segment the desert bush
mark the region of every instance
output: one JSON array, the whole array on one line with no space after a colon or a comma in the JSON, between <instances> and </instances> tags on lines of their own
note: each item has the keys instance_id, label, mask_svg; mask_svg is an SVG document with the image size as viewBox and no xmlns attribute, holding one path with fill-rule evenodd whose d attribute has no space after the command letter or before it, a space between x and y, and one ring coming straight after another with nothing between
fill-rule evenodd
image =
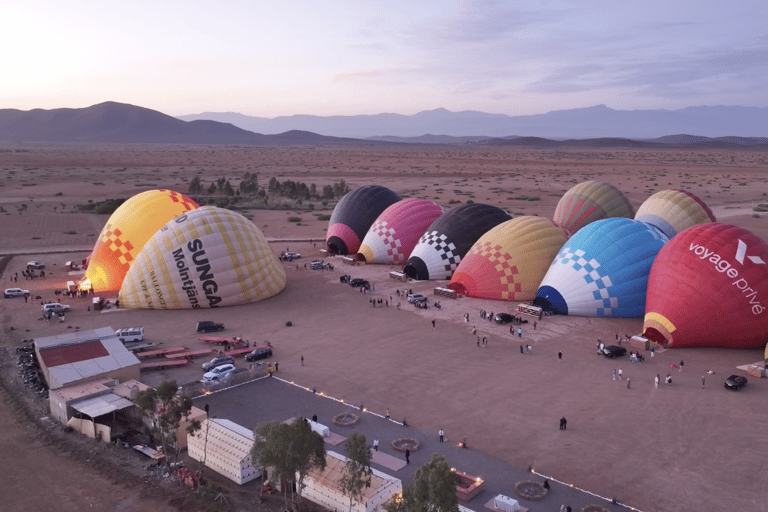
<instances>
[{"instance_id":1,"label":"desert bush","mask_svg":"<svg viewBox=\"0 0 768 512\"><path fill-rule=\"evenodd\" d=\"M287 218L288 222L293 222L298 223L302 221L301 217L300 217L291 216Z\"/></svg>"},{"instance_id":2,"label":"desert bush","mask_svg":"<svg viewBox=\"0 0 768 512\"><path fill-rule=\"evenodd\" d=\"M331 216L326 214L317 214L316 216L318 221L326 221L330 220Z\"/></svg>"},{"instance_id":3,"label":"desert bush","mask_svg":"<svg viewBox=\"0 0 768 512\"><path fill-rule=\"evenodd\" d=\"M757 206L753 207L753 211L758 212L768 212L768 203L759 203Z\"/></svg>"}]
</instances>

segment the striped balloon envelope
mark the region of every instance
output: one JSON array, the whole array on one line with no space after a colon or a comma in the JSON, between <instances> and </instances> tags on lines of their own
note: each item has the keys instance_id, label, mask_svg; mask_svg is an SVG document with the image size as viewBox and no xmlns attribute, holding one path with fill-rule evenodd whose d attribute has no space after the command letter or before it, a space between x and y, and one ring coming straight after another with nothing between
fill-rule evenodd
<instances>
[{"instance_id":1,"label":"striped balloon envelope","mask_svg":"<svg viewBox=\"0 0 768 512\"><path fill-rule=\"evenodd\" d=\"M573 187L565 193L558 203L553 218L556 223L568 231L570 235L576 234L578 230L590 223L605 218L618 217L633 218L634 211L629 201L624 194L615 187L607 183L595 181L587 181Z\"/></svg>"},{"instance_id":2,"label":"striped balloon envelope","mask_svg":"<svg viewBox=\"0 0 768 512\"><path fill-rule=\"evenodd\" d=\"M167 309L207 308L250 303L272 297L284 289L286 281L285 271L261 232L254 224L234 211L206 206L182 215L164 225L145 245L128 272L119 294L120 304L130 308Z\"/></svg>"},{"instance_id":3,"label":"striped balloon envelope","mask_svg":"<svg viewBox=\"0 0 768 512\"><path fill-rule=\"evenodd\" d=\"M435 203L429 200L412 198L402 200L390 206L378 217L364 238L356 258L367 263L394 264L403 265L418 242L419 238L430 225L443 214L443 209Z\"/></svg>"},{"instance_id":4,"label":"striped balloon envelope","mask_svg":"<svg viewBox=\"0 0 768 512\"><path fill-rule=\"evenodd\" d=\"M699 224L716 222L715 216L706 203L694 194L681 190L664 190L654 194L641 204L636 213L635 219L655 226L661 230L670 238L689 227Z\"/></svg>"},{"instance_id":5,"label":"striped balloon envelope","mask_svg":"<svg viewBox=\"0 0 768 512\"><path fill-rule=\"evenodd\" d=\"M198 208L197 204L185 195L169 190L151 190L136 195L124 202L110 217L101 232L88 261L88 267L81 285L97 291L119 290L126 274L146 242L168 221L186 212Z\"/></svg>"},{"instance_id":6,"label":"striped balloon envelope","mask_svg":"<svg viewBox=\"0 0 768 512\"><path fill-rule=\"evenodd\" d=\"M567 239L567 232L549 219L533 216L521 216L497 225L477 240L458 267L448 286L460 294L472 297L513 301L528 301L534 299L538 288L551 262Z\"/></svg>"},{"instance_id":7,"label":"striped balloon envelope","mask_svg":"<svg viewBox=\"0 0 768 512\"><path fill-rule=\"evenodd\" d=\"M588 316L639 317L644 315L648 278L653 261L668 239L658 228L642 222L624 218L612 218L596 221L586 226L564 244L549 268L537 292L534 304L556 314Z\"/></svg>"}]
</instances>

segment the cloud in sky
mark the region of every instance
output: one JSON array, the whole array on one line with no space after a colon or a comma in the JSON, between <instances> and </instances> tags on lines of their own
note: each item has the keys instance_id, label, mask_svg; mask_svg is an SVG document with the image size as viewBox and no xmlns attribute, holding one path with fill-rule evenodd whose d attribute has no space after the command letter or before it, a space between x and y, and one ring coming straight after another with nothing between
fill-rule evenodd
<instances>
[{"instance_id":1,"label":"cloud in sky","mask_svg":"<svg viewBox=\"0 0 768 512\"><path fill-rule=\"evenodd\" d=\"M267 3L240 0L151 2L146 0L114 4L85 0L61 3L50 0L32 0L5 6L6 28L0 34L0 42L6 50L0 108L34 108L81 107L107 100L133 103L176 115L206 111L236 111L252 115L409 113L440 107L515 114L526 114L605 103L614 108L677 108L701 104L768 106L765 92L768 81L768 4L761 0L743 0L736 5L712 0L648 0L642 3L573 0L353 1L318 2L295 0Z\"/></svg>"}]
</instances>

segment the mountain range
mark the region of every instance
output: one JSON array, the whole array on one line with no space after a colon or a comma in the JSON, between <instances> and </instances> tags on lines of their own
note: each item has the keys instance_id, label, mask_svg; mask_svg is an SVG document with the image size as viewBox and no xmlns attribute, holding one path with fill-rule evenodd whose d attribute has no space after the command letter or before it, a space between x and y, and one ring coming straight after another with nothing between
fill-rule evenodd
<instances>
[{"instance_id":1,"label":"mountain range","mask_svg":"<svg viewBox=\"0 0 768 512\"><path fill-rule=\"evenodd\" d=\"M114 102L104 102L90 107L77 109L64 108L48 110L38 109L27 111L12 109L0 109L0 141L13 142L115 143L226 144L284 145L297 144L303 145L325 143L367 143L363 141L324 136L299 130L291 130L286 133L265 135L248 131L228 123L206 120L184 121L151 109Z\"/></svg>"},{"instance_id":2,"label":"mountain range","mask_svg":"<svg viewBox=\"0 0 768 512\"><path fill-rule=\"evenodd\" d=\"M12 142L111 143L281 145L353 144L358 145L399 144L450 144L541 147L661 147L734 148L768 149L768 137L733 135L710 137L691 129L692 135L670 135L672 128L665 135L654 138L642 138L625 135L633 125L628 120L624 132L616 126L616 133L597 137L546 137L531 135L526 132L503 132L504 136L486 135L466 135L470 131L493 133L501 124L520 119L496 114L459 112L453 113L443 109L406 116L388 114L326 118L307 116L295 116L262 121L275 123L279 133L257 133L232 123L214 119L180 119L143 107L113 102L106 102L85 108L22 111L13 109L0 109L0 141ZM607 130L605 122L599 130L596 119L602 116L610 119L615 112L605 106L526 117L538 119L539 126L555 118L547 116L558 114L561 128L566 125L565 119L574 126L581 125L583 133ZM756 119L765 115L768 109L740 107L699 107L670 113L688 112L688 116L711 120L726 111L733 114L732 125L737 114L741 113L742 126L755 125L753 134L768 131L768 120L758 127ZM372 136L365 139L315 133L300 123L309 119L311 124L325 120L325 133L341 133L354 132L353 128L371 125L378 119L385 127L388 120L397 120L403 133L421 133L417 136L402 135ZM235 114L221 114L222 119L257 119ZM447 134L452 130L467 130L461 137ZM421 129L437 132L442 135L431 135ZM636 114L650 122L635 110L628 118ZM657 129L662 130L674 125L669 124Z\"/></svg>"},{"instance_id":3,"label":"mountain range","mask_svg":"<svg viewBox=\"0 0 768 512\"><path fill-rule=\"evenodd\" d=\"M184 120L212 120L229 123L249 131L267 134L280 133L290 130L304 130L328 136L360 138L401 137L419 137L428 134L457 137L489 137L528 136L555 139L576 139L610 137L646 139L681 133L709 137L733 136L746 137L768 137L768 108L729 106L711 106L689 107L677 110L615 110L603 105L586 108L554 111L543 114L520 116L512 116L474 111L451 112L443 108L420 112L412 115L386 114L324 117L304 115L268 118L246 116L238 113L208 113L179 116Z\"/></svg>"}]
</instances>

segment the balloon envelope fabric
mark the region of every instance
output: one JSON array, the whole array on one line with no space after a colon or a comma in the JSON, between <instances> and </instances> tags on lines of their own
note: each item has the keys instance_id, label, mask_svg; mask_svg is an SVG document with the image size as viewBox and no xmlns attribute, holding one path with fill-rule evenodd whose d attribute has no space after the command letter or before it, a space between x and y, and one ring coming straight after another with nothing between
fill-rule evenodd
<instances>
[{"instance_id":1,"label":"balloon envelope fabric","mask_svg":"<svg viewBox=\"0 0 768 512\"><path fill-rule=\"evenodd\" d=\"M667 243L659 253L651 269L649 278L644 329L646 337L668 347L702 347L753 348L765 346L768 336L768 244L749 231L736 226L719 223L708 223L694 226L680 233Z\"/></svg>"},{"instance_id":2,"label":"balloon envelope fabric","mask_svg":"<svg viewBox=\"0 0 768 512\"><path fill-rule=\"evenodd\" d=\"M286 281L285 271L263 235L254 224L238 213L228 210L206 206L176 218L161 228L144 247L127 275L118 298L125 307L156 309L176 309L217 307L255 302L271 297L284 289Z\"/></svg>"},{"instance_id":3,"label":"balloon envelope fabric","mask_svg":"<svg viewBox=\"0 0 768 512\"><path fill-rule=\"evenodd\" d=\"M186 196L170 190L151 190L133 196L115 210L102 230L90 256L83 283L95 291L119 290L130 267L146 242L168 221L188 211L198 208L198 204Z\"/></svg>"},{"instance_id":4,"label":"balloon envelope fabric","mask_svg":"<svg viewBox=\"0 0 768 512\"><path fill-rule=\"evenodd\" d=\"M346 194L337 204L332 213L326 235L326 244L331 254L354 254L358 252L361 242L372 225L379 215L388 207L402 199L398 194L385 187L376 185L365 185Z\"/></svg>"},{"instance_id":5,"label":"balloon envelope fabric","mask_svg":"<svg viewBox=\"0 0 768 512\"><path fill-rule=\"evenodd\" d=\"M583 227L592 222L605 218L619 217L632 218L635 212L629 201L623 193L611 184L595 181L587 181L573 187L565 193L558 203L553 218L554 222L565 229L569 235L574 235Z\"/></svg>"},{"instance_id":6,"label":"balloon envelope fabric","mask_svg":"<svg viewBox=\"0 0 768 512\"><path fill-rule=\"evenodd\" d=\"M678 233L692 226L705 223L716 222L715 215L701 199L692 193L681 190L665 190L656 193L649 197L638 209L634 219L651 224L662 230L670 239Z\"/></svg>"},{"instance_id":7,"label":"balloon envelope fabric","mask_svg":"<svg viewBox=\"0 0 768 512\"><path fill-rule=\"evenodd\" d=\"M538 291L534 304L558 314L588 316L639 317L644 315L648 278L653 261L668 239L659 229L648 224L625 218L610 218L594 222L584 227L563 246L547 272Z\"/></svg>"}]
</instances>

